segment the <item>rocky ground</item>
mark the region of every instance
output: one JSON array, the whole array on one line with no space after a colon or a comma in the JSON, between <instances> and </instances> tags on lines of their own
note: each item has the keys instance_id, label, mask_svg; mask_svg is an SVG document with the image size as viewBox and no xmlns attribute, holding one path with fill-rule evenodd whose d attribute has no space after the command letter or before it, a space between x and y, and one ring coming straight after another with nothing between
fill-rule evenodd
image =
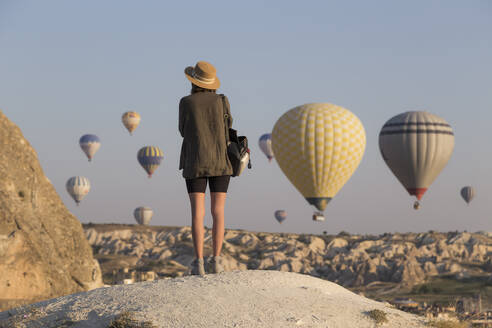
<instances>
[{"instance_id":1,"label":"rocky ground","mask_svg":"<svg viewBox=\"0 0 492 328\"><path fill-rule=\"evenodd\" d=\"M225 265L228 270L275 270L302 273L329 280L357 291L380 296L386 294L394 295L396 291L409 292L436 278L445 278L457 282L477 281L483 283L475 286L492 286L490 279L492 272L492 236L486 232L478 233L456 232L442 233L438 232L372 235L351 235L344 233L335 236L253 232L238 230L227 230L225 235L224 250ZM193 259L193 249L190 227L170 227L123 225L109 224L99 225L85 224L84 229L95 256L100 262L104 277L108 277L113 269L125 267L132 269L156 271L160 277L185 275L188 266ZM205 253L210 254L211 230L207 230L205 240L206 246Z\"/></svg>"},{"instance_id":2,"label":"rocky ground","mask_svg":"<svg viewBox=\"0 0 492 328\"><path fill-rule=\"evenodd\" d=\"M33 328L42 327L105 328L118 314L132 312L135 319L148 325L111 325L111 327L242 327L300 327L359 328L388 327L395 328L428 327L424 318L397 310L385 303L374 301L357 295L336 284L306 275L285 272L250 270L207 275L203 277L193 276L139 283L131 285L119 285L66 296L50 300L0 313L0 327L20 327Z\"/></svg>"}]
</instances>

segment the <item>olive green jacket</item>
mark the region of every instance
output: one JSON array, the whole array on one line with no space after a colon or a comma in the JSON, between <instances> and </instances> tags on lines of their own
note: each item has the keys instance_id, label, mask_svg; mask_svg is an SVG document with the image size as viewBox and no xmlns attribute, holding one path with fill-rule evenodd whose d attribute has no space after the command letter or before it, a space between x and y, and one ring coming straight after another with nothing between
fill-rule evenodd
<instances>
[{"instance_id":1,"label":"olive green jacket","mask_svg":"<svg viewBox=\"0 0 492 328\"><path fill-rule=\"evenodd\" d=\"M232 118L230 114L230 108L227 97L210 92L198 92L182 98L179 105L179 130L183 139L181 151L179 169L183 169L183 177L188 179L190 178L229 175L233 173L231 164L227 154L227 145L225 131L224 113L227 117L229 128L232 124Z\"/></svg>"}]
</instances>

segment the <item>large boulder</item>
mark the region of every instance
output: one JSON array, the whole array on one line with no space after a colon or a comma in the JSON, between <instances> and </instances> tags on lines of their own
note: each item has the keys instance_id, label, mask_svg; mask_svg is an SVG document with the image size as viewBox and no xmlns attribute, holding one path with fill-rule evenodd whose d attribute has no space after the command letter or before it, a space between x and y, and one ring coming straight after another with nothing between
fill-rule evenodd
<instances>
[{"instance_id":1,"label":"large boulder","mask_svg":"<svg viewBox=\"0 0 492 328\"><path fill-rule=\"evenodd\" d=\"M44 174L34 150L22 134L19 128L0 111L0 310L23 304L88 290L102 286L101 275L99 265L92 255L92 250L85 236L80 222L67 210L52 185Z\"/></svg>"},{"instance_id":2,"label":"large boulder","mask_svg":"<svg viewBox=\"0 0 492 328\"><path fill-rule=\"evenodd\" d=\"M66 296L36 304L28 308L20 308L0 313L0 324L50 328L61 327L77 327L106 328L119 313L130 311L136 320L150 322L158 328L187 327L218 327L255 328L272 327L295 328L299 327L326 328L367 328L380 327L368 313L377 309L389 321L381 327L402 328L413 328L428 327L425 318L397 310L384 303L371 300L355 294L331 282L301 274L272 271L249 271L230 272L161 280L109 287L78 294ZM137 327L137 324L122 324L113 326Z\"/></svg>"}]
</instances>

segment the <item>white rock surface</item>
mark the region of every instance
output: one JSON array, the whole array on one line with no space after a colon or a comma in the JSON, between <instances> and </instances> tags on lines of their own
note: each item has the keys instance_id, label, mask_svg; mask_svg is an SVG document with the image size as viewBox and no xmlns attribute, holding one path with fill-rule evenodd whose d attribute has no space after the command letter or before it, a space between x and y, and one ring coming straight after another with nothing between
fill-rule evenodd
<instances>
[{"instance_id":1,"label":"white rock surface","mask_svg":"<svg viewBox=\"0 0 492 328\"><path fill-rule=\"evenodd\" d=\"M35 311L39 314L35 322L24 321L26 327L57 327L70 320L74 322L70 327L78 328L89 327L95 328L107 326L114 316L124 311L134 311L138 320L150 320L159 327L293 327L343 327L372 328L376 326L373 320L365 313L376 308L386 312L389 322L380 327L425 327L424 319L392 308L384 304L357 295L334 283L302 274L273 271L254 271L228 272L216 275L207 275L203 277L193 276L127 285L114 286L66 296L34 304ZM0 327L9 317L9 312L1 312L0 317ZM10 315L16 316L26 309L18 308L10 311Z\"/></svg>"}]
</instances>

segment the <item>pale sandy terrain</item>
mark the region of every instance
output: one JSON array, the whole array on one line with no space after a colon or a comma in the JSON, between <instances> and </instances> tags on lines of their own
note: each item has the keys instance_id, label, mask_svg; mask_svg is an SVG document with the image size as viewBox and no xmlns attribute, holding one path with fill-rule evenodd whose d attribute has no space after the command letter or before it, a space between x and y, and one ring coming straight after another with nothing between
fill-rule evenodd
<instances>
[{"instance_id":1,"label":"pale sandy terrain","mask_svg":"<svg viewBox=\"0 0 492 328\"><path fill-rule=\"evenodd\" d=\"M231 272L201 277L191 276L140 283L132 285L119 285L66 296L34 304L35 310L29 310L36 318L35 322L23 320L26 327L106 327L114 316L124 311L134 311L138 319L151 321L159 327L343 327L372 328L376 326L373 320L365 313L376 308L386 312L389 322L382 327L426 327L423 318L399 311L381 303L357 295L334 283L306 275L286 272L249 270ZM0 313L0 326L10 317L17 316L23 309L22 308Z\"/></svg>"}]
</instances>

